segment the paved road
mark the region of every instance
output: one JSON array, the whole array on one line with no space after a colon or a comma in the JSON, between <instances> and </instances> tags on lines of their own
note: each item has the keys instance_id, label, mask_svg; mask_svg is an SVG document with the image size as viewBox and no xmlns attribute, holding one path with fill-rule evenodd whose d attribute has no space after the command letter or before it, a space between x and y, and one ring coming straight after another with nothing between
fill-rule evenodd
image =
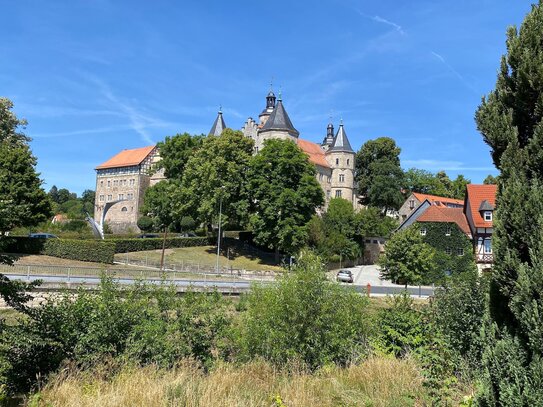
<instances>
[{"instance_id":1,"label":"paved road","mask_svg":"<svg viewBox=\"0 0 543 407\"><path fill-rule=\"evenodd\" d=\"M253 283L249 281L233 280L221 281L213 280L191 279L177 279L175 280L165 280L166 284L173 284L182 291L190 287L198 289L214 289L227 292L233 290L237 292L242 291L248 291ZM46 284L66 284L68 283L76 285L82 284L93 285L99 285L100 281L100 277L92 276L76 276L68 278L66 275L45 275L33 276L31 274L30 279L37 279L41 280ZM404 290L404 286L392 285L372 285L370 295L389 295L396 294ZM425 297L433 295L433 289L430 287L407 287L412 296L417 296ZM133 284L138 280L126 277L121 277L113 279L120 284ZM6 274L7 278L24 281L27 281L27 274ZM367 285L361 285L353 284L354 289L361 293L366 293ZM164 280L151 278L143 280L150 284L161 284Z\"/></svg>"}]
</instances>

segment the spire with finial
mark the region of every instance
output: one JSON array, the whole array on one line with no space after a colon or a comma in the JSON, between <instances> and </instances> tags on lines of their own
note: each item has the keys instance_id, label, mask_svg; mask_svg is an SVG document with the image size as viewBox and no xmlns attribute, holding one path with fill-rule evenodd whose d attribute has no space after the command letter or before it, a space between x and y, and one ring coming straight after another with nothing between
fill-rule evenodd
<instances>
[{"instance_id":1,"label":"spire with finial","mask_svg":"<svg viewBox=\"0 0 543 407\"><path fill-rule=\"evenodd\" d=\"M341 117L340 121L340 125L337 133L335 137L332 145L327 152L342 152L355 153L351 146L346 134L343 123L343 119Z\"/></svg>"},{"instance_id":2,"label":"spire with finial","mask_svg":"<svg viewBox=\"0 0 543 407\"><path fill-rule=\"evenodd\" d=\"M334 127L332 121L332 115L330 115L329 118L329 122L327 126L327 130L326 135L323 141L322 145L330 147L333 143L334 139Z\"/></svg>"},{"instance_id":3,"label":"spire with finial","mask_svg":"<svg viewBox=\"0 0 543 407\"><path fill-rule=\"evenodd\" d=\"M220 136L226 127L222 112L222 105L220 105L219 108L217 117L209 133L209 135L218 136Z\"/></svg>"}]
</instances>

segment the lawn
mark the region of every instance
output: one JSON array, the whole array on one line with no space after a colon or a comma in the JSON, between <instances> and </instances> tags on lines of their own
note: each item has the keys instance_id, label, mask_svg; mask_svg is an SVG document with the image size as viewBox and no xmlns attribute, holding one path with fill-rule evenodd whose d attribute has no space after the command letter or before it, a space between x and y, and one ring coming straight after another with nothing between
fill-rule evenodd
<instances>
[{"instance_id":1,"label":"lawn","mask_svg":"<svg viewBox=\"0 0 543 407\"><path fill-rule=\"evenodd\" d=\"M174 268L178 269L190 267L192 269L211 269L215 267L217 259L216 247L212 246L201 246L197 247L191 247L170 249L166 249L165 254L165 263L167 268ZM239 254L227 253L221 253L219 260L220 267L225 268L238 270L273 271L280 271L283 269L273 262L273 255L267 256L260 256L247 253ZM156 265L160 264L162 250L147 251L126 253L115 255L115 261L124 262L128 261L130 263L139 262L144 265Z\"/></svg>"}]
</instances>

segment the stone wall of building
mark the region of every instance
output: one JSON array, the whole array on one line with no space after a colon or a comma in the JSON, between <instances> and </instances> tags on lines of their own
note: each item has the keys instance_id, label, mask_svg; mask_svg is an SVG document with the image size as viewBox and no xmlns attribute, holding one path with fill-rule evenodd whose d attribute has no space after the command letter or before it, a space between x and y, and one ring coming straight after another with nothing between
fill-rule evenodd
<instances>
[{"instance_id":1,"label":"stone wall of building","mask_svg":"<svg viewBox=\"0 0 543 407\"><path fill-rule=\"evenodd\" d=\"M331 185L331 198L337 197L341 197L352 202L356 207L357 201L354 186L354 163L355 153L333 152L327 152L326 158L332 170ZM337 191L340 191L339 196Z\"/></svg>"}]
</instances>

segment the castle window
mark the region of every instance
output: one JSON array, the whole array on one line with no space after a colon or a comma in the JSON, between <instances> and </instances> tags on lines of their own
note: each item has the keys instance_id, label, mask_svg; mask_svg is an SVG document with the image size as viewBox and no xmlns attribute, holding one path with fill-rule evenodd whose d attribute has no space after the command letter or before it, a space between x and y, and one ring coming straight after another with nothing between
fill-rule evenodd
<instances>
[{"instance_id":1,"label":"castle window","mask_svg":"<svg viewBox=\"0 0 543 407\"><path fill-rule=\"evenodd\" d=\"M345 181L345 177L344 174L340 174L339 177L339 182L343 183Z\"/></svg>"},{"instance_id":2,"label":"castle window","mask_svg":"<svg viewBox=\"0 0 543 407\"><path fill-rule=\"evenodd\" d=\"M339 158L336 158L336 165L339 165Z\"/></svg>"},{"instance_id":3,"label":"castle window","mask_svg":"<svg viewBox=\"0 0 543 407\"><path fill-rule=\"evenodd\" d=\"M127 207L122 207L121 211L123 212L127 212L128 211Z\"/></svg>"},{"instance_id":4,"label":"castle window","mask_svg":"<svg viewBox=\"0 0 543 407\"><path fill-rule=\"evenodd\" d=\"M133 199L133 193L128 193L127 195L127 199L129 199L129 200Z\"/></svg>"},{"instance_id":5,"label":"castle window","mask_svg":"<svg viewBox=\"0 0 543 407\"><path fill-rule=\"evenodd\" d=\"M110 193L107 197L107 201L111 201L112 200L112 196Z\"/></svg>"},{"instance_id":6,"label":"castle window","mask_svg":"<svg viewBox=\"0 0 543 407\"><path fill-rule=\"evenodd\" d=\"M321 172L319 175L319 181L322 181L323 179L323 175Z\"/></svg>"},{"instance_id":7,"label":"castle window","mask_svg":"<svg viewBox=\"0 0 543 407\"><path fill-rule=\"evenodd\" d=\"M107 186L110 187L111 186L111 182L109 179L107 182Z\"/></svg>"},{"instance_id":8,"label":"castle window","mask_svg":"<svg viewBox=\"0 0 543 407\"><path fill-rule=\"evenodd\" d=\"M100 181L100 186L103 187L104 183L103 181L104 180Z\"/></svg>"},{"instance_id":9,"label":"castle window","mask_svg":"<svg viewBox=\"0 0 543 407\"><path fill-rule=\"evenodd\" d=\"M329 191L328 189L326 192L327 199L330 199L331 193L330 189Z\"/></svg>"},{"instance_id":10,"label":"castle window","mask_svg":"<svg viewBox=\"0 0 543 407\"><path fill-rule=\"evenodd\" d=\"M124 194L118 194L118 198L119 200L123 200L124 198Z\"/></svg>"},{"instance_id":11,"label":"castle window","mask_svg":"<svg viewBox=\"0 0 543 407\"><path fill-rule=\"evenodd\" d=\"M135 184L135 179L130 179L130 186L134 186Z\"/></svg>"},{"instance_id":12,"label":"castle window","mask_svg":"<svg viewBox=\"0 0 543 407\"><path fill-rule=\"evenodd\" d=\"M331 183L331 176L328 176L327 182L330 183Z\"/></svg>"},{"instance_id":13,"label":"castle window","mask_svg":"<svg viewBox=\"0 0 543 407\"><path fill-rule=\"evenodd\" d=\"M99 201L102 201L100 202L104 201L104 195L100 195L99 197Z\"/></svg>"},{"instance_id":14,"label":"castle window","mask_svg":"<svg viewBox=\"0 0 543 407\"><path fill-rule=\"evenodd\" d=\"M347 159L347 165L351 164L350 163L350 159Z\"/></svg>"},{"instance_id":15,"label":"castle window","mask_svg":"<svg viewBox=\"0 0 543 407\"><path fill-rule=\"evenodd\" d=\"M338 198L342 197L342 191L340 190L336 190L335 193L335 197Z\"/></svg>"}]
</instances>

